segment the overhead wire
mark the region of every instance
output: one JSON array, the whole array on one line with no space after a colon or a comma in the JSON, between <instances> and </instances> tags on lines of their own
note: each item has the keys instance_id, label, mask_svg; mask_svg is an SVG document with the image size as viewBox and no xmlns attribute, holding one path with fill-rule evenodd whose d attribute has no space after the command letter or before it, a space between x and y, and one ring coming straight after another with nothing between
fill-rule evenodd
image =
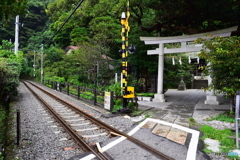
<instances>
[{"instance_id":1,"label":"overhead wire","mask_svg":"<svg viewBox=\"0 0 240 160\"><path fill-rule=\"evenodd\" d=\"M50 39L49 37L49 40L42 44L41 46L46 44L50 42L56 35L63 27L68 21L75 12L80 6L83 2L85 0L81 0L77 5L73 11L64 22L60 27L53 35Z\"/></svg>"}]
</instances>

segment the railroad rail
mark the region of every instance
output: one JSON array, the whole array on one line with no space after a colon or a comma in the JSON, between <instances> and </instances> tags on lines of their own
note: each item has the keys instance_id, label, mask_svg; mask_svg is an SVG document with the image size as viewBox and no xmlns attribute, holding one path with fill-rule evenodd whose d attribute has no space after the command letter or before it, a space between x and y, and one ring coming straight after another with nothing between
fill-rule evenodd
<instances>
[{"instance_id":1,"label":"railroad rail","mask_svg":"<svg viewBox=\"0 0 240 160\"><path fill-rule=\"evenodd\" d=\"M54 117L66 130L73 138L85 151L89 151L93 153L98 158L103 160L108 159L112 159L97 150L95 146L93 146L85 141L84 138L90 138L96 136L108 136L112 134L124 136L125 137L129 140L148 151L161 158L162 159L169 160L173 160L173 158L169 157L170 156L164 154L140 141L130 136L125 133L118 130L108 125L101 121L78 108L77 107L76 105L72 104L65 100L36 85L28 81L22 81L29 90L46 106L49 111ZM72 124L72 122L82 121L83 119L86 126L89 126L89 123L86 124L86 121L90 121L92 125L93 124L97 125L97 127L88 128L82 129L79 131L73 128L75 126L80 125L84 125L84 124ZM100 134L88 137L83 135L79 134L79 132L88 131L90 130L100 130L101 132ZM36 93L40 91L43 95L43 93L49 96L43 96L38 93ZM55 107L51 106L52 101L56 101L55 103ZM66 118L69 117L75 118L77 119L69 120ZM66 111L67 109L68 115L70 116L66 116ZM34 89L31 88L30 85L34 87ZM71 108L68 110L67 107Z\"/></svg>"}]
</instances>

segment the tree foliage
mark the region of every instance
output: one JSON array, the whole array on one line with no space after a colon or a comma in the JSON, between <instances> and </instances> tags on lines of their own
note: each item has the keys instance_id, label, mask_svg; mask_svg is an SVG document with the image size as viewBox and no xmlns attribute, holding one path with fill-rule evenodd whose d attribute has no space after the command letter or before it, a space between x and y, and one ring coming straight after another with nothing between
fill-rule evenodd
<instances>
[{"instance_id":1,"label":"tree foliage","mask_svg":"<svg viewBox=\"0 0 240 160\"><path fill-rule=\"evenodd\" d=\"M187 0L178 1L172 0L156 0L152 1L146 0L132 0L131 3L131 9L133 13L132 15L134 19L138 24L139 28L144 31L151 32L155 31L160 32L165 36L167 36L170 34L182 34L180 33L190 34L197 33L205 31L214 30L221 28L225 28L228 26L236 25L239 21L239 15L240 15L238 7L240 4L240 2L236 0L231 1L229 0L220 0L216 2L215 0L191 0L193 1Z\"/></svg>"},{"instance_id":2,"label":"tree foliage","mask_svg":"<svg viewBox=\"0 0 240 160\"><path fill-rule=\"evenodd\" d=\"M98 82L102 82L106 81L106 75L109 78L113 77L112 72L121 72L121 54L117 52L122 47L121 36L121 28L120 17L122 12L126 11L126 0L117 1L101 0L88 0L83 2L64 26L48 44L44 45L44 59L45 75L50 78L55 76L66 81L73 81L73 79L78 79L75 81L82 81L87 79L93 82L96 77ZM189 34L215 30L224 28L239 24L239 6L240 4L238 0L221 0L217 1L211 0L207 1L203 0L192 0L194 1L184 0L179 1L171 0L130 0L130 11L131 15L129 21L130 28L129 37L129 44L133 44L137 49L134 54L128 56L128 62L132 67L133 72L131 76L135 80L132 84L137 84L138 79L145 79L145 86L144 91L147 91L150 77L157 74L158 57L146 55L147 50L155 49L157 46L147 46L138 38L141 36L167 36ZM30 50L39 50L39 46L47 41L59 28L69 16L79 2L78 0L28 0L29 10L28 17L21 16L21 23L24 23L24 27L20 29L20 48L24 48ZM175 86L178 78L179 70L185 70L184 74L189 75L189 66L171 65L170 61L166 60L165 69L165 78L170 75L175 77L171 86ZM12 27L1 28L0 32L1 36L0 39L14 39L14 25ZM26 59L26 68L24 72L32 74L33 57L25 52ZM96 75L96 65L98 61L104 55L111 57L114 61L104 63L99 63L99 75ZM79 46L78 50L67 56L64 52L64 48L70 45ZM37 69L36 73L39 75L40 56L36 56ZM114 70L109 71L107 63L113 64L115 61ZM11 24L14 24L14 19L11 21Z\"/></svg>"},{"instance_id":3,"label":"tree foliage","mask_svg":"<svg viewBox=\"0 0 240 160\"><path fill-rule=\"evenodd\" d=\"M1 0L0 5L0 20L9 20L11 18L21 14L21 15L25 15L27 12L27 8L28 8L27 4L27 0Z\"/></svg>"},{"instance_id":4,"label":"tree foliage","mask_svg":"<svg viewBox=\"0 0 240 160\"><path fill-rule=\"evenodd\" d=\"M19 48L21 49L25 48L26 49L38 49L39 47L43 42L43 40L49 38L49 36L45 32L48 28L49 23L48 22L48 18L45 12L45 11L47 4L52 0L44 0L40 1L32 0L27 0L27 7L25 13L18 14L20 18L19 19L19 24L20 22L19 29ZM4 23L0 23L2 27L0 27L0 41L5 40L11 40L13 41L15 37L15 17L13 17L15 16L9 17L8 22L7 24L3 22ZM34 39L35 41L32 40ZM34 46L35 48L32 47Z\"/></svg>"},{"instance_id":5,"label":"tree foliage","mask_svg":"<svg viewBox=\"0 0 240 160\"><path fill-rule=\"evenodd\" d=\"M211 39L207 38L203 39L203 38L197 40L197 42L205 44L204 45L204 50L202 50L200 55L201 57L206 59L209 64L205 70L206 73L211 76L213 80L211 85L210 85L208 89L223 93L229 96L233 96L237 94L235 93L240 90L240 37L234 36L232 37L225 38L221 37L214 37Z\"/></svg>"},{"instance_id":6,"label":"tree foliage","mask_svg":"<svg viewBox=\"0 0 240 160\"><path fill-rule=\"evenodd\" d=\"M0 77L1 81L0 82L0 101L3 102L4 102L13 96L16 96L17 92L17 88L19 84L19 77L22 67L22 62L23 60L21 51L20 53L19 51L18 56L15 55L13 51L5 50L1 50L0 55ZM7 41L2 41L3 44L0 48L7 48L12 45L11 43Z\"/></svg>"}]
</instances>

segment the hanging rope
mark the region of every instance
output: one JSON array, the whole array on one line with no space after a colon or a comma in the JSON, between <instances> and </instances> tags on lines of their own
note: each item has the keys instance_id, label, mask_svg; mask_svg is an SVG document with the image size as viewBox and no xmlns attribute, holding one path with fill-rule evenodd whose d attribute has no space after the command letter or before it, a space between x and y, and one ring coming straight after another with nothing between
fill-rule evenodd
<instances>
[{"instance_id":1,"label":"hanging rope","mask_svg":"<svg viewBox=\"0 0 240 160\"><path fill-rule=\"evenodd\" d=\"M182 61L180 56L179 63L181 65L182 65Z\"/></svg>"},{"instance_id":2,"label":"hanging rope","mask_svg":"<svg viewBox=\"0 0 240 160\"><path fill-rule=\"evenodd\" d=\"M172 64L175 65L175 61L173 56L172 59Z\"/></svg>"}]
</instances>

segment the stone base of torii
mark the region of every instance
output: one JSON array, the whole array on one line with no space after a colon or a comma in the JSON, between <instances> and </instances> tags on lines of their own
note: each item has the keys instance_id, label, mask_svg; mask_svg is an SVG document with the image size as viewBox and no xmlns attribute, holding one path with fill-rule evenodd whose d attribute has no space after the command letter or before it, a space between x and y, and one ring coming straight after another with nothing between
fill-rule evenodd
<instances>
[{"instance_id":1,"label":"stone base of torii","mask_svg":"<svg viewBox=\"0 0 240 160\"><path fill-rule=\"evenodd\" d=\"M164 37L140 37L141 41L144 41L145 44L159 44L159 48L156 48L156 50L148 50L147 53L149 55L158 55L158 79L157 94L154 95L154 97L153 101L158 102L165 102L166 100L163 91L163 81L164 61L164 54L175 53L200 52L199 51L204 48L201 47L203 46L199 44L193 45L189 45L190 43L188 42L192 42L198 38L209 38L211 37L206 37L206 35L212 35L212 37L218 36L225 37L230 37L232 32L236 31L238 26L234 26L234 27L229 28L211 32L197 34L184 36ZM208 91L205 102L205 104L217 105L220 103L219 102L216 95L215 95L214 91ZM165 48L164 45L168 43L181 43L181 47L179 48ZM211 84L212 80L210 76L208 76L208 84Z\"/></svg>"}]
</instances>

